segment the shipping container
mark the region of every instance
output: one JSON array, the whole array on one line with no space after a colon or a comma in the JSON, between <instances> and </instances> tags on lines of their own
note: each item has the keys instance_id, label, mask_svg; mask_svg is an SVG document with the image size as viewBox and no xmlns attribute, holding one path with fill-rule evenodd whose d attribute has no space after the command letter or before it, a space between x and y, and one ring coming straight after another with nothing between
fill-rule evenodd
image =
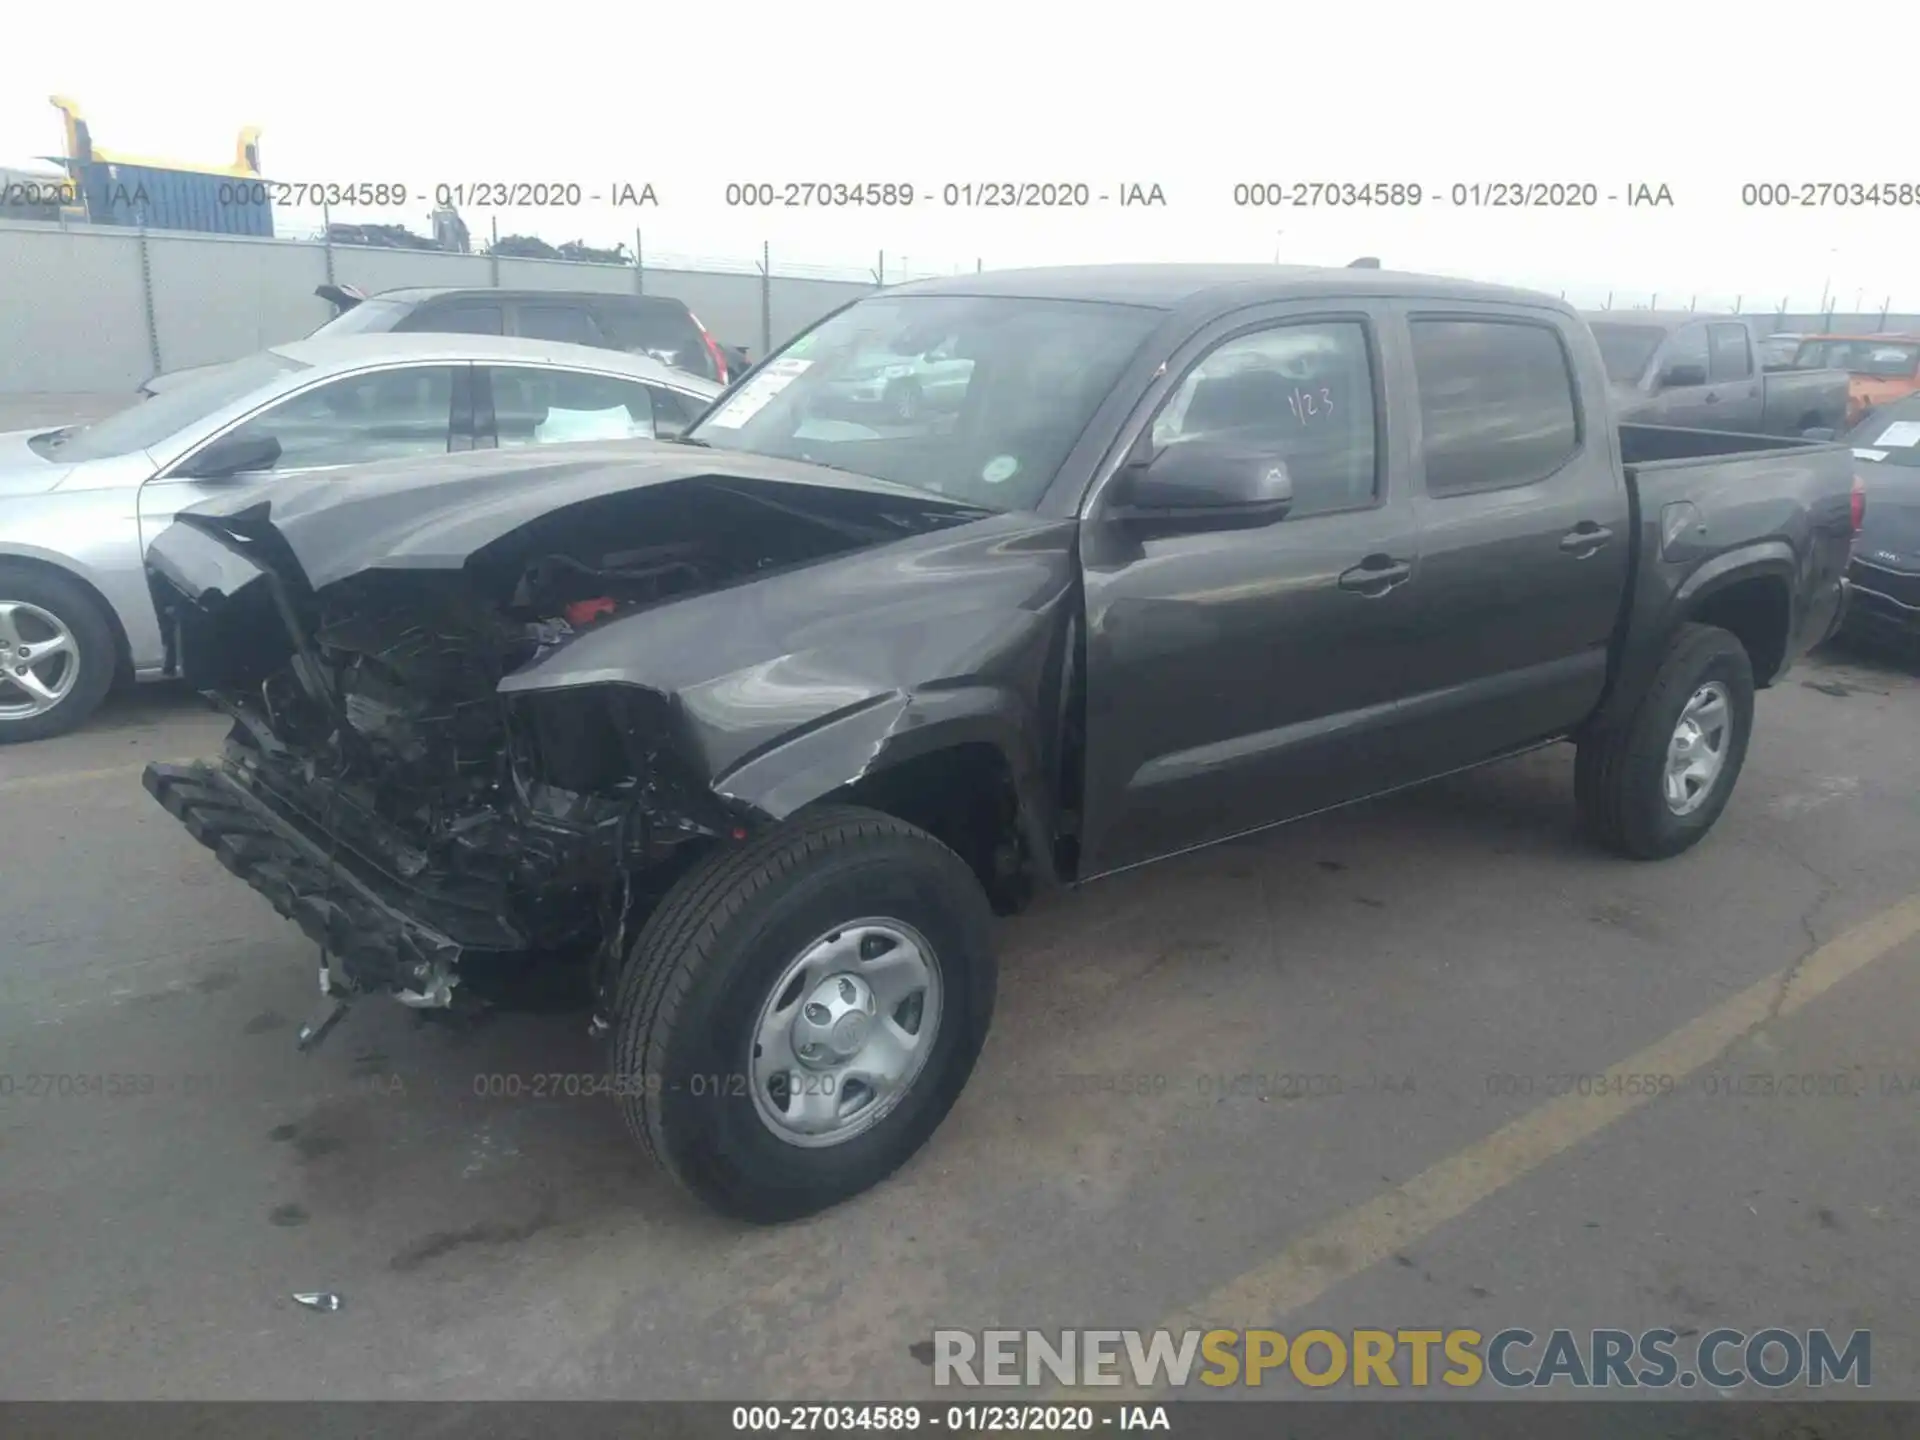
<instances>
[{"instance_id":1,"label":"shipping container","mask_svg":"<svg viewBox=\"0 0 1920 1440\"><path fill-rule=\"evenodd\" d=\"M91 129L74 101L57 95L50 100L63 116L66 140L65 167L72 178L86 219L92 223L155 229L270 237L274 234L269 187L261 177L257 127L245 127L239 133L232 166L220 169L177 165L102 149L93 142Z\"/></svg>"},{"instance_id":2,"label":"shipping container","mask_svg":"<svg viewBox=\"0 0 1920 1440\"><path fill-rule=\"evenodd\" d=\"M94 223L155 229L270 237L275 233L267 186L259 177L97 161L75 163L89 219Z\"/></svg>"}]
</instances>

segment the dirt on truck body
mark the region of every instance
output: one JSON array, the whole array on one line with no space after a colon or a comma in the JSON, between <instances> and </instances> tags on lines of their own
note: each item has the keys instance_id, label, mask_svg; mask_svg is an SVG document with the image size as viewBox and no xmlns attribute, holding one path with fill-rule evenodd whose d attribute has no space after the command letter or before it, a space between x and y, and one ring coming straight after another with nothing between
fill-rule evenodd
<instances>
[{"instance_id":1,"label":"dirt on truck body","mask_svg":"<svg viewBox=\"0 0 1920 1440\"><path fill-rule=\"evenodd\" d=\"M527 977L572 976L610 1042L611 1087L632 1133L675 1178L716 1208L761 1222L808 1214L872 1186L928 1141L964 1085L987 1034L997 985L991 921L1041 885L1089 880L1564 739L1577 743L1576 802L1589 834L1621 855L1655 860L1698 843L1730 800L1762 690L1840 622L1861 504L1845 447L1806 440L1614 423L1601 347L1573 310L1543 295L1369 270L1150 266L1000 273L900 287L832 314L723 395L684 439L455 455L340 474L279 478L186 513L150 547L150 583L175 642L171 663L235 718L222 757L147 768L146 786L195 836L318 942L333 999L309 1041L366 991L432 1010L510 995Z\"/></svg>"}]
</instances>

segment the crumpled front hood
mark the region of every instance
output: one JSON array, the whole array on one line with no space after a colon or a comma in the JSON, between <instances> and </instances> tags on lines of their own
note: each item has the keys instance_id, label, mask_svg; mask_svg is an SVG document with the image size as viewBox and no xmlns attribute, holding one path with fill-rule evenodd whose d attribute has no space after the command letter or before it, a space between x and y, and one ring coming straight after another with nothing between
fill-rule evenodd
<instances>
[{"instance_id":1,"label":"crumpled front hood","mask_svg":"<svg viewBox=\"0 0 1920 1440\"><path fill-rule=\"evenodd\" d=\"M669 443L626 441L486 451L377 465L344 472L318 472L247 484L181 513L182 522L213 531L253 532L265 521L285 543L316 591L364 570L459 570L478 550L561 509L601 497L696 478L842 492L852 500L863 494L910 500L931 509L966 510L923 491L801 463Z\"/></svg>"},{"instance_id":2,"label":"crumpled front hood","mask_svg":"<svg viewBox=\"0 0 1920 1440\"><path fill-rule=\"evenodd\" d=\"M60 427L40 426L23 430L0 433L0 496L28 495L44 493L56 487L73 469L72 464L53 461L33 450L28 442L34 437Z\"/></svg>"}]
</instances>

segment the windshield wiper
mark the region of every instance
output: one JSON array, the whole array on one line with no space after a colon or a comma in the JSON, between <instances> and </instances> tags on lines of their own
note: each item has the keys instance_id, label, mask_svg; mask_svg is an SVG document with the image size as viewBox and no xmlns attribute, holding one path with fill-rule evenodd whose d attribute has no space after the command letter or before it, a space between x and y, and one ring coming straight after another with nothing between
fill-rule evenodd
<instances>
[{"instance_id":1,"label":"windshield wiper","mask_svg":"<svg viewBox=\"0 0 1920 1440\"><path fill-rule=\"evenodd\" d=\"M678 436L666 437L666 443L673 443L702 448L712 448L711 443L707 441L689 436L682 435Z\"/></svg>"}]
</instances>

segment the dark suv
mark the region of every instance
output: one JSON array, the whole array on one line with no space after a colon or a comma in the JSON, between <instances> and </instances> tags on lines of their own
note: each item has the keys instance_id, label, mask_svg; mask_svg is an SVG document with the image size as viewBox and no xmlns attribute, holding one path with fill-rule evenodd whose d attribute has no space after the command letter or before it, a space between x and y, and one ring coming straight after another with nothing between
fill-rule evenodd
<instances>
[{"instance_id":1,"label":"dark suv","mask_svg":"<svg viewBox=\"0 0 1920 1440\"><path fill-rule=\"evenodd\" d=\"M674 367L725 385L733 369L725 352L683 302L669 297L613 293L492 288L410 287L363 296L346 286L323 286L316 292L341 310L308 338L391 332L461 333L518 336L648 355ZM173 387L195 371L183 369L156 376L140 388L148 396Z\"/></svg>"}]
</instances>

